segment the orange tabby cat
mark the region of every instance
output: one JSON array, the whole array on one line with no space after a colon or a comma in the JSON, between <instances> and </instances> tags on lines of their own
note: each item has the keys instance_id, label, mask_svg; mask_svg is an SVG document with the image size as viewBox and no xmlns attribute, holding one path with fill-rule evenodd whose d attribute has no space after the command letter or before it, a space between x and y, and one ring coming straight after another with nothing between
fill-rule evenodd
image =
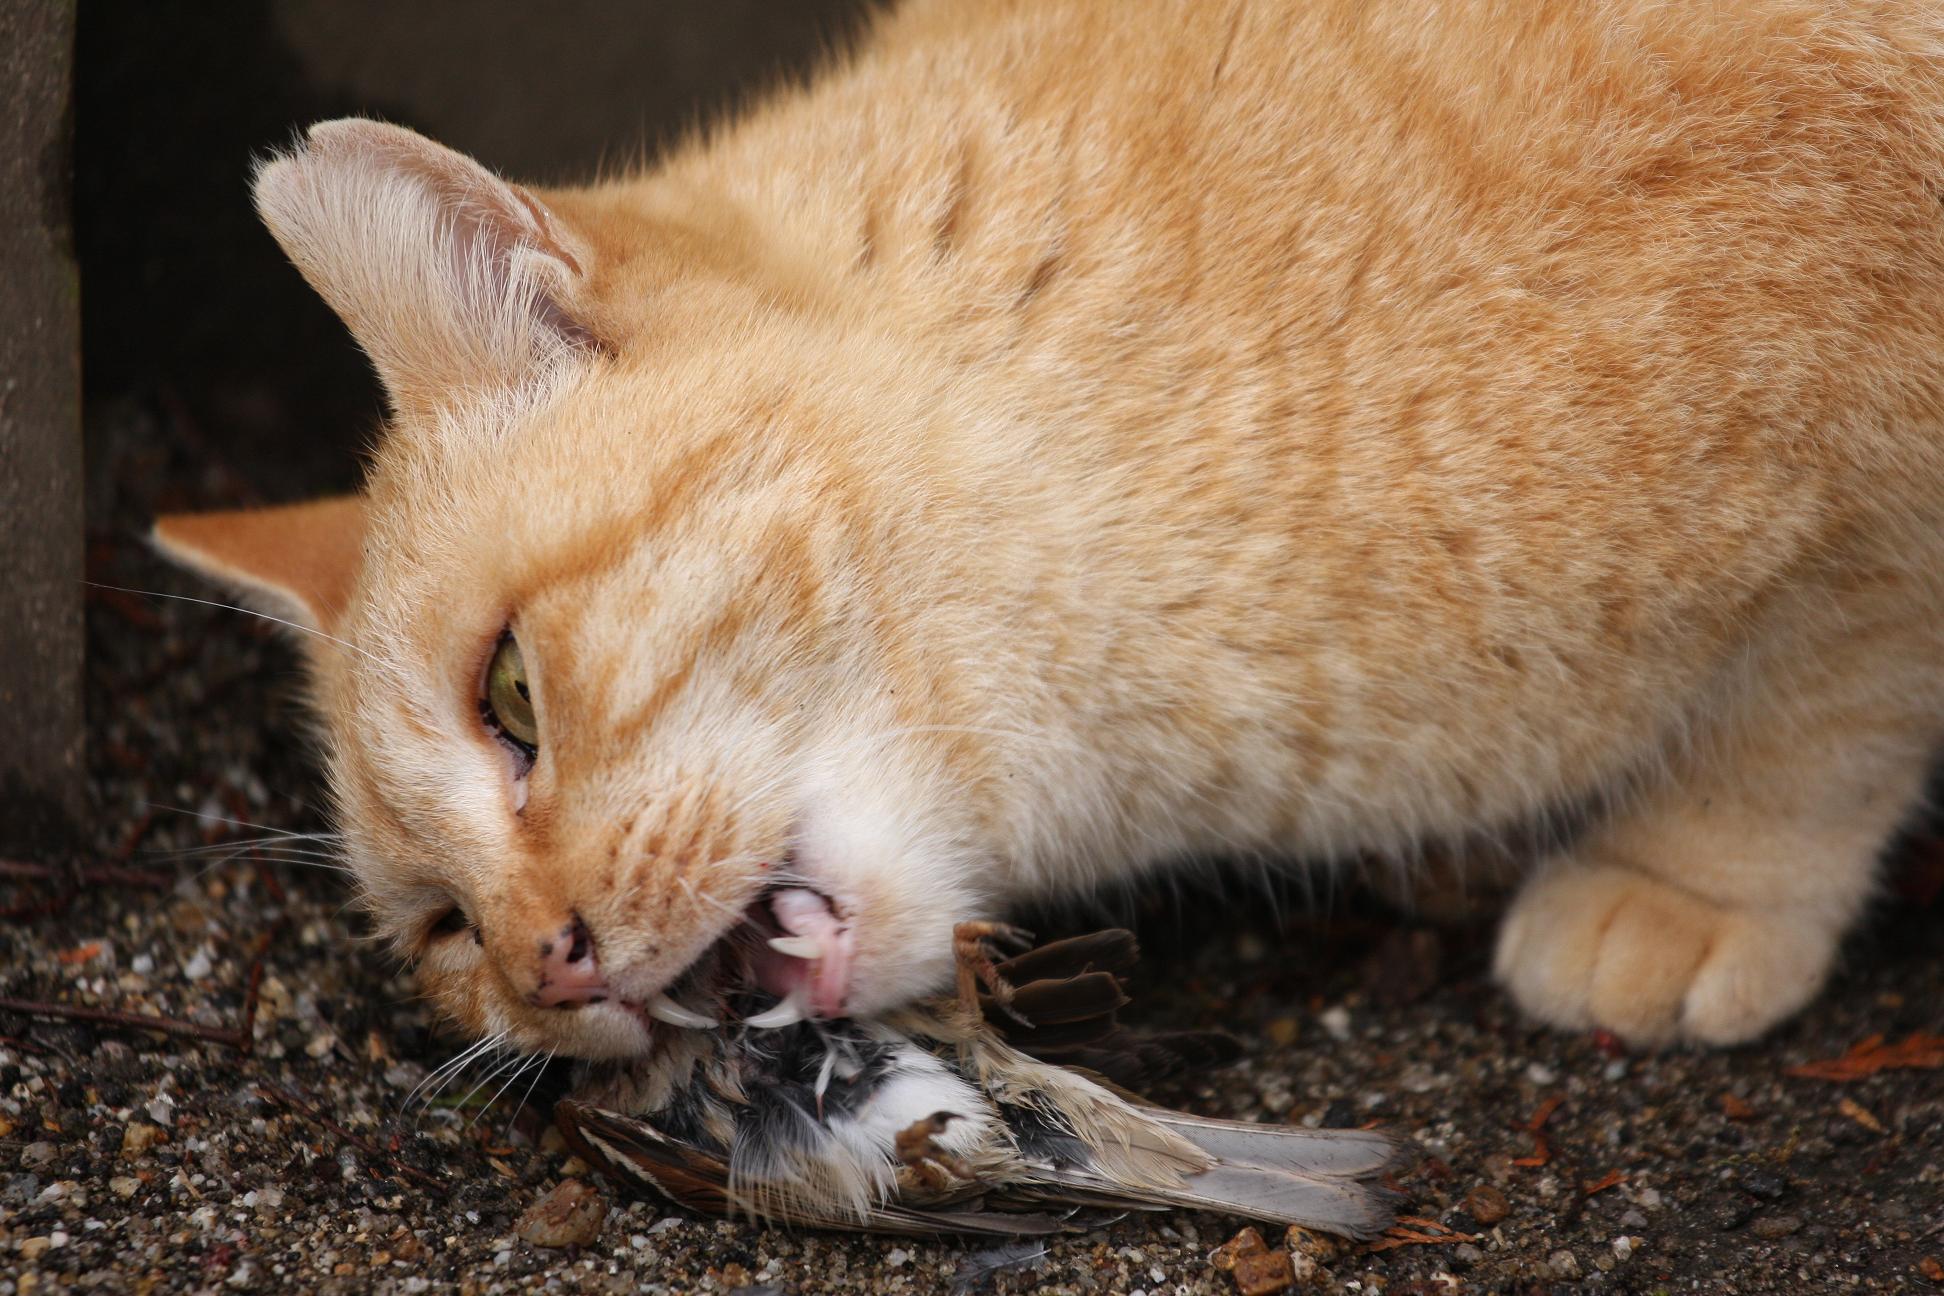
<instances>
[{"instance_id":1,"label":"orange tabby cat","mask_svg":"<svg viewBox=\"0 0 1944 1296\"><path fill-rule=\"evenodd\" d=\"M1595 823L1528 882L1503 928L1498 973L1532 1014L1645 1042L1752 1038L1814 994L1944 731L1944 29L1934 5L1179 1L965 0L905 5L856 59L629 180L531 193L408 131L367 121L326 122L258 175L258 206L299 269L345 318L383 377L395 414L359 499L162 522L163 547L305 627L343 832L372 914L455 1019L526 1049L635 1056L670 1028L705 1026L683 992L702 977L745 975L781 999L767 1020L883 1010L949 978L952 924L1036 894L1080 893L1172 860L1237 854L1341 859L1597 807Z\"/></svg>"}]
</instances>

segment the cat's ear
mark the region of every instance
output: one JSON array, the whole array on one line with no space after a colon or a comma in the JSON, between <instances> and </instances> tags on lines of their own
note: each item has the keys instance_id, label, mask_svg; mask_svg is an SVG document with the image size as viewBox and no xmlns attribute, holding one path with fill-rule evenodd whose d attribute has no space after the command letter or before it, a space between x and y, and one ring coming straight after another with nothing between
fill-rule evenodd
<instances>
[{"instance_id":1,"label":"cat's ear","mask_svg":"<svg viewBox=\"0 0 1944 1296\"><path fill-rule=\"evenodd\" d=\"M299 149L261 164L253 190L258 211L291 260L347 324L371 359L397 411L428 414L464 394L492 395L530 382L564 359L598 344L575 308L589 253L581 241L534 196L469 159L406 129L360 118L315 124Z\"/></svg>"},{"instance_id":2,"label":"cat's ear","mask_svg":"<svg viewBox=\"0 0 1944 1296\"><path fill-rule=\"evenodd\" d=\"M248 605L308 631L331 634L350 599L360 565L365 526L363 504L357 496L338 496L292 505L241 510L168 515L156 520L151 539L166 557L236 591Z\"/></svg>"}]
</instances>

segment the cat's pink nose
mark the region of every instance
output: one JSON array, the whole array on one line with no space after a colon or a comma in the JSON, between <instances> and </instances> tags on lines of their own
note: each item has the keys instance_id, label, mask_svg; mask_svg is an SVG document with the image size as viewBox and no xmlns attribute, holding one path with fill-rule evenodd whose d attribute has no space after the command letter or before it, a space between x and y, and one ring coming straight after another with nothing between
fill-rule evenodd
<instances>
[{"instance_id":1,"label":"cat's pink nose","mask_svg":"<svg viewBox=\"0 0 1944 1296\"><path fill-rule=\"evenodd\" d=\"M577 916L552 937L539 943L540 979L532 1001L540 1007L569 1008L605 1001L609 994L609 988L599 968L593 937L583 920Z\"/></svg>"}]
</instances>

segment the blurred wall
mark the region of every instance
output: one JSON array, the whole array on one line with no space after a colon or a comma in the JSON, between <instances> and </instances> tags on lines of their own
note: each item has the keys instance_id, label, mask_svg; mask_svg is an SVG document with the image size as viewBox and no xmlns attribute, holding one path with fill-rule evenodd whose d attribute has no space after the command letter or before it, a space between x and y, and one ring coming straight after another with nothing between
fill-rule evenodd
<instances>
[{"instance_id":1,"label":"blurred wall","mask_svg":"<svg viewBox=\"0 0 1944 1296\"><path fill-rule=\"evenodd\" d=\"M666 140L781 77L803 72L858 31L870 0L215 0L90 0L78 7L75 204L83 293L83 349L88 396L156 401L205 449L271 498L294 497L349 485L380 408L376 387L344 331L302 284L249 210L250 161L316 119L352 113L375 114L433 135L515 178L559 183L651 156Z\"/></svg>"}]
</instances>

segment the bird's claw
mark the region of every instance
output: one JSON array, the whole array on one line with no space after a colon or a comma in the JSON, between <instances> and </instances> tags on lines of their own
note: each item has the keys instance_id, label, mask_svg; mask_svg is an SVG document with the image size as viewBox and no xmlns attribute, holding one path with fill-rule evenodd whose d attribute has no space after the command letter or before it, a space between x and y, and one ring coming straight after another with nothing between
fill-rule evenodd
<instances>
[{"instance_id":1,"label":"bird's claw","mask_svg":"<svg viewBox=\"0 0 1944 1296\"><path fill-rule=\"evenodd\" d=\"M954 926L953 947L957 968L957 1000L971 1021L981 1019L980 986L984 987L998 1007L1020 1025L1029 1028L1033 1025L1011 1008L1015 989L998 970L995 946L1001 944L1026 947L1033 941L1032 934L1010 924L990 921L967 921Z\"/></svg>"},{"instance_id":2,"label":"bird's claw","mask_svg":"<svg viewBox=\"0 0 1944 1296\"><path fill-rule=\"evenodd\" d=\"M932 1191L940 1191L958 1182L970 1182L974 1176L973 1168L960 1157L939 1146L935 1140L958 1115L951 1112L938 1112L919 1120L896 1135L894 1149L898 1161L921 1186Z\"/></svg>"}]
</instances>

